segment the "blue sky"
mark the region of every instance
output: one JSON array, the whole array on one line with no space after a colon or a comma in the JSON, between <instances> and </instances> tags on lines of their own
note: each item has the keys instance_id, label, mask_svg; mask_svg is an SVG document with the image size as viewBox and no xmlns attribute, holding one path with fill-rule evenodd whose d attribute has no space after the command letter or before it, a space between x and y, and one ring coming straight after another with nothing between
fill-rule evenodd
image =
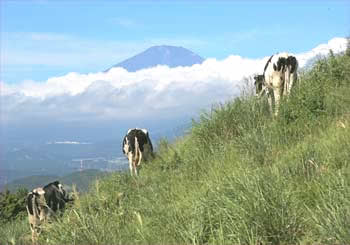
<instances>
[{"instance_id":1,"label":"blue sky","mask_svg":"<svg viewBox=\"0 0 350 245\"><path fill-rule=\"evenodd\" d=\"M101 71L152 46L165 44L185 47L205 58L212 57L222 60L230 55L237 55L248 58L261 58L283 50L295 53L305 52L335 37L345 37L350 35L350 1L344 1L197 1L54 1L36 0L26 1L12 1L6 0L0 2L1 6L1 80L9 84L18 83L24 80L45 81L51 77L62 76L70 72L88 73Z\"/></svg>"},{"instance_id":2,"label":"blue sky","mask_svg":"<svg viewBox=\"0 0 350 245\"><path fill-rule=\"evenodd\" d=\"M131 127L147 128L154 134L161 136L180 125L187 125L203 111L211 108L213 104L223 103L239 95L244 85L253 92L251 76L262 72L268 58L276 52L287 51L295 55L299 62L300 69L320 55L327 55L331 48L336 54L346 49L346 36L350 36L350 1L300 1L151 1L111 1L74 0L70 1L28 0L0 0L1 19L0 126L0 141L6 137L17 140L26 137L31 141L44 137L50 141L75 141L79 138L86 141L94 140L97 135L102 138L117 138L116 133L122 135ZM185 47L206 59L203 63L188 67L170 68L163 65L130 73L118 67L105 72L101 72L120 62L145 50L154 45L172 45ZM242 82L248 77L249 83Z\"/></svg>"}]
</instances>

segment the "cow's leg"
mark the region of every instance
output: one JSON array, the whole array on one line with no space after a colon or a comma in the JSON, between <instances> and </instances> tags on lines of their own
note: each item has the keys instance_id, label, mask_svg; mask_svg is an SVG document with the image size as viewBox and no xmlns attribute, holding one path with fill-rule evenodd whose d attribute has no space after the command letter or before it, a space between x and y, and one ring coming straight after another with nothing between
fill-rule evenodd
<instances>
[{"instance_id":1,"label":"cow's leg","mask_svg":"<svg viewBox=\"0 0 350 245\"><path fill-rule=\"evenodd\" d=\"M37 200L40 202L40 198L34 196L31 201L32 203L32 210L33 214L30 214L30 213L27 206L27 209L29 216L28 215L31 230L32 232L32 244L36 244L39 233L40 218L39 210L37 209L41 208L37 205L36 199Z\"/></svg>"},{"instance_id":2,"label":"cow's leg","mask_svg":"<svg viewBox=\"0 0 350 245\"><path fill-rule=\"evenodd\" d=\"M130 174L133 175L133 156L132 152L129 152L128 155L129 164Z\"/></svg>"},{"instance_id":3,"label":"cow's leg","mask_svg":"<svg viewBox=\"0 0 350 245\"><path fill-rule=\"evenodd\" d=\"M33 224L30 224L31 231L32 235L32 244L34 245L36 242L36 233L35 228Z\"/></svg>"},{"instance_id":4,"label":"cow's leg","mask_svg":"<svg viewBox=\"0 0 350 245\"><path fill-rule=\"evenodd\" d=\"M32 231L32 244L35 245L36 243L37 238L36 240L36 238L37 236L35 231Z\"/></svg>"},{"instance_id":5,"label":"cow's leg","mask_svg":"<svg viewBox=\"0 0 350 245\"><path fill-rule=\"evenodd\" d=\"M139 152L138 159L136 159L136 165L137 163L136 168L138 172L139 167L140 169L143 154L142 153L139 149Z\"/></svg>"},{"instance_id":6,"label":"cow's leg","mask_svg":"<svg viewBox=\"0 0 350 245\"><path fill-rule=\"evenodd\" d=\"M274 100L273 95L273 89L269 88L266 88L266 93L268 101L269 109L271 114L273 115L273 104Z\"/></svg>"},{"instance_id":7,"label":"cow's leg","mask_svg":"<svg viewBox=\"0 0 350 245\"><path fill-rule=\"evenodd\" d=\"M290 84L288 88L289 90L288 89L288 94L290 94L291 89L294 85L295 81L296 83L297 78L297 74L298 73L294 72L290 74L290 80L289 78Z\"/></svg>"},{"instance_id":8,"label":"cow's leg","mask_svg":"<svg viewBox=\"0 0 350 245\"><path fill-rule=\"evenodd\" d=\"M137 166L140 166L141 164L142 159L143 155L141 151L139 151L139 158L137 164Z\"/></svg>"},{"instance_id":9,"label":"cow's leg","mask_svg":"<svg viewBox=\"0 0 350 245\"><path fill-rule=\"evenodd\" d=\"M137 161L136 163L137 159L135 159L137 158L133 159L133 167L135 176L138 176L137 165Z\"/></svg>"},{"instance_id":10,"label":"cow's leg","mask_svg":"<svg viewBox=\"0 0 350 245\"><path fill-rule=\"evenodd\" d=\"M137 160L137 152L136 149L134 154L130 153L129 154L129 166L132 177L133 175L137 176L138 175L137 170L137 164L136 166Z\"/></svg>"},{"instance_id":11,"label":"cow's leg","mask_svg":"<svg viewBox=\"0 0 350 245\"><path fill-rule=\"evenodd\" d=\"M38 238L41 231L39 225L40 224L35 224L31 223L30 226L32 234L32 243L33 245L37 244Z\"/></svg>"},{"instance_id":12,"label":"cow's leg","mask_svg":"<svg viewBox=\"0 0 350 245\"><path fill-rule=\"evenodd\" d=\"M282 94L283 92L283 96L285 96L289 94L291 84L290 83L290 66L289 68L287 65L286 70L284 74L284 78L283 85L284 83Z\"/></svg>"},{"instance_id":13,"label":"cow's leg","mask_svg":"<svg viewBox=\"0 0 350 245\"><path fill-rule=\"evenodd\" d=\"M262 89L256 96L259 98L263 96L265 92L267 95L268 93L268 87L267 89L266 87Z\"/></svg>"},{"instance_id":14,"label":"cow's leg","mask_svg":"<svg viewBox=\"0 0 350 245\"><path fill-rule=\"evenodd\" d=\"M141 153L139 143L137 138L135 136L135 159L134 159L135 173L136 177L138 174L138 168L140 165L142 156Z\"/></svg>"},{"instance_id":15,"label":"cow's leg","mask_svg":"<svg viewBox=\"0 0 350 245\"><path fill-rule=\"evenodd\" d=\"M277 116L279 111L280 101L283 91L283 87L277 87L273 89L274 93L275 107L275 111L274 115Z\"/></svg>"},{"instance_id":16,"label":"cow's leg","mask_svg":"<svg viewBox=\"0 0 350 245\"><path fill-rule=\"evenodd\" d=\"M138 169L141 163L142 155L139 149L140 148L136 148L135 146L135 156L133 160L135 176L138 176Z\"/></svg>"}]
</instances>

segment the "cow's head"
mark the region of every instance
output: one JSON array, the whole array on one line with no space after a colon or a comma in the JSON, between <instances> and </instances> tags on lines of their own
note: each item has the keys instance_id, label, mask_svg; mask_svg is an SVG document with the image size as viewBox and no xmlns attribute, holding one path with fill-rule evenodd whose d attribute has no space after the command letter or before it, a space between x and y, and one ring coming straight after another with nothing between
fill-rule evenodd
<instances>
[{"instance_id":1,"label":"cow's head","mask_svg":"<svg viewBox=\"0 0 350 245\"><path fill-rule=\"evenodd\" d=\"M62 184L58 181L53 181L55 182L50 183L46 186L44 188L48 187L49 188L51 187L49 186L54 186L54 187L56 194L57 198L64 201L65 202L73 201L73 199L69 197L68 193L67 193Z\"/></svg>"},{"instance_id":2,"label":"cow's head","mask_svg":"<svg viewBox=\"0 0 350 245\"><path fill-rule=\"evenodd\" d=\"M59 183L58 186L59 191L61 194L62 199L66 202L74 201L74 199L69 197L68 193L66 191L63 187L63 185Z\"/></svg>"},{"instance_id":3,"label":"cow's head","mask_svg":"<svg viewBox=\"0 0 350 245\"><path fill-rule=\"evenodd\" d=\"M287 64L290 68L291 69L290 72L292 73L296 72L295 71L298 67L298 63L297 59L293 56L288 56L287 60Z\"/></svg>"},{"instance_id":4,"label":"cow's head","mask_svg":"<svg viewBox=\"0 0 350 245\"><path fill-rule=\"evenodd\" d=\"M264 80L264 75L257 75L255 76L254 77L255 93L256 96L259 96L261 94L264 87L264 83L265 79Z\"/></svg>"}]
</instances>

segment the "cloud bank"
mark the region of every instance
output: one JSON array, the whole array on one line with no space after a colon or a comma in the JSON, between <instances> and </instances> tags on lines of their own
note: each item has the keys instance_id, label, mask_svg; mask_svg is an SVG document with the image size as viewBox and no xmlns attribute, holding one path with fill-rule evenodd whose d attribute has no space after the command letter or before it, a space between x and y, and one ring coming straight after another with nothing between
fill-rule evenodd
<instances>
[{"instance_id":1,"label":"cloud bank","mask_svg":"<svg viewBox=\"0 0 350 245\"><path fill-rule=\"evenodd\" d=\"M46 144L50 145L54 144L63 145L89 145L93 143L86 142L70 141L57 141L55 142L47 142Z\"/></svg>"},{"instance_id":2,"label":"cloud bank","mask_svg":"<svg viewBox=\"0 0 350 245\"><path fill-rule=\"evenodd\" d=\"M213 103L224 102L240 94L240 88L243 84L242 79L257 73L261 73L268 57L264 57L260 59L250 59L232 55L223 60L207 59L202 64L189 67L168 68L167 66L159 66L134 72L128 72L121 68L114 68L107 72L81 74L73 72L61 77L53 77L42 83L27 81L17 84L0 83L1 93L1 120L5 125L25 123L40 121L49 123L56 122L112 121L147 120L168 120L194 116L202 109L209 108ZM327 55L331 48L335 54L346 50L346 38L334 38L326 44L322 44L308 52L296 54L300 67L304 67L309 61L320 55Z\"/></svg>"}]
</instances>

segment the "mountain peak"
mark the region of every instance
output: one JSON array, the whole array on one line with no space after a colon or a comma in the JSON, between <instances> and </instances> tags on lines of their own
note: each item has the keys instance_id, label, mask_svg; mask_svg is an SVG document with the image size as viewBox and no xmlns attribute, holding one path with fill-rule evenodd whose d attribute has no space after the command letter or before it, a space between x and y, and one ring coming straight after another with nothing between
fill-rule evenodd
<instances>
[{"instance_id":1,"label":"mountain peak","mask_svg":"<svg viewBox=\"0 0 350 245\"><path fill-rule=\"evenodd\" d=\"M203 58L191 51L185 48L176 46L164 45L160 45L158 46L153 46L147 49L141 53L134 56L109 68L107 71L115 67L121 67L131 72L160 65L166 65L170 67L185 66L191 66L195 64L201 64L204 60Z\"/></svg>"}]
</instances>

